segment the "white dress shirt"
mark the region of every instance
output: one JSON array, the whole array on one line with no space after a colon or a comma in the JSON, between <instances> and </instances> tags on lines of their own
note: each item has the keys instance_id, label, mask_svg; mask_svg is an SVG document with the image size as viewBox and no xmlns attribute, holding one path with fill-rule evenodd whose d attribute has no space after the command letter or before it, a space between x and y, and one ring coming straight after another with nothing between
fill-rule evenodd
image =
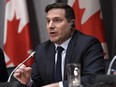
<instances>
[{"instance_id":1,"label":"white dress shirt","mask_svg":"<svg viewBox=\"0 0 116 87\"><path fill-rule=\"evenodd\" d=\"M63 43L61 45L55 44L56 51L55 58L55 65L57 61L57 54L58 54L57 50L57 46L60 46L64 48L63 52L62 53L62 80L64 80L64 71L65 59L67 48L69 43L71 39L70 37L68 40L67 40ZM62 81L60 82L59 83L59 87L63 87L63 85Z\"/></svg>"},{"instance_id":2,"label":"white dress shirt","mask_svg":"<svg viewBox=\"0 0 116 87\"><path fill-rule=\"evenodd\" d=\"M57 61L57 54L58 54L57 50L57 46L60 46L65 49L62 51L62 81L64 78L64 71L65 59L67 48L71 38L70 38L63 43L61 45L55 44L55 49L56 47L55 51L56 49L55 60L55 65Z\"/></svg>"}]
</instances>

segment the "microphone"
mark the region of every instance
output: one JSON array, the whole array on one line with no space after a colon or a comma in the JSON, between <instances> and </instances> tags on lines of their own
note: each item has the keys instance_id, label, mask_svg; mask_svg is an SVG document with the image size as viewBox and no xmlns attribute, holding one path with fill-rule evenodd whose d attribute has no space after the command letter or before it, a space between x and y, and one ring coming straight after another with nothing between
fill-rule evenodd
<instances>
[{"instance_id":1,"label":"microphone","mask_svg":"<svg viewBox=\"0 0 116 87\"><path fill-rule=\"evenodd\" d=\"M111 68L116 58L116 55L115 55L110 63L107 73L107 75L110 75L111 71Z\"/></svg>"},{"instance_id":2,"label":"microphone","mask_svg":"<svg viewBox=\"0 0 116 87\"><path fill-rule=\"evenodd\" d=\"M8 80L6 81L9 82L10 82L11 77L16 70L23 64L28 60L33 57L36 52L37 51L33 51L27 58L14 69L9 76Z\"/></svg>"}]
</instances>

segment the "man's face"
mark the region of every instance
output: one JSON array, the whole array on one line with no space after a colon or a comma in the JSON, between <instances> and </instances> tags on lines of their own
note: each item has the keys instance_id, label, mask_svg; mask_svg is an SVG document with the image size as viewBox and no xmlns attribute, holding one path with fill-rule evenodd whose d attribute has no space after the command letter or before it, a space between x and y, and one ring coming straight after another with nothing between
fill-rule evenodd
<instances>
[{"instance_id":1,"label":"man's face","mask_svg":"<svg viewBox=\"0 0 116 87\"><path fill-rule=\"evenodd\" d=\"M47 29L49 37L52 42L57 44L61 44L69 38L70 38L71 34L70 24L65 17L65 10L63 9L55 9L57 8L49 10L47 14L47 19L46 17L47 21Z\"/></svg>"}]
</instances>

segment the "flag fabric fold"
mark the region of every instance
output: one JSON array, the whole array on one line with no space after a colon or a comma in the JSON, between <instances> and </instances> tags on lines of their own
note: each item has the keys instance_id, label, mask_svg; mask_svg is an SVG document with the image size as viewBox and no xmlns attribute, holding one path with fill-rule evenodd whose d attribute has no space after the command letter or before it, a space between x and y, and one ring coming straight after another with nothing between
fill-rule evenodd
<instances>
[{"instance_id":1,"label":"flag fabric fold","mask_svg":"<svg viewBox=\"0 0 116 87\"><path fill-rule=\"evenodd\" d=\"M6 63L7 67L12 67L16 66L26 59L30 54L33 51L31 41L30 28L29 23L29 19L27 7L26 0L6 0L5 11L5 18L4 35L4 51ZM33 60L33 58L31 59L24 64L31 66L30 65L32 64Z\"/></svg>"}]
</instances>

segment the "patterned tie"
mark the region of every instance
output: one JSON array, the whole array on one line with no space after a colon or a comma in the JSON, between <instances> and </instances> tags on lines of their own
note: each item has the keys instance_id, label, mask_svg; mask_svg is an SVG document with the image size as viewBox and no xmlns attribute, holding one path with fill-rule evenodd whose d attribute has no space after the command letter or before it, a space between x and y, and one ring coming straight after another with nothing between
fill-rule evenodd
<instances>
[{"instance_id":1,"label":"patterned tie","mask_svg":"<svg viewBox=\"0 0 116 87\"><path fill-rule=\"evenodd\" d=\"M57 49L58 52L57 57L57 61L55 69L55 74L54 78L55 82L58 82L62 80L62 69L61 71L62 67L61 69L62 65L61 67L62 61L61 56L62 52L64 49L60 46L58 46Z\"/></svg>"}]
</instances>

